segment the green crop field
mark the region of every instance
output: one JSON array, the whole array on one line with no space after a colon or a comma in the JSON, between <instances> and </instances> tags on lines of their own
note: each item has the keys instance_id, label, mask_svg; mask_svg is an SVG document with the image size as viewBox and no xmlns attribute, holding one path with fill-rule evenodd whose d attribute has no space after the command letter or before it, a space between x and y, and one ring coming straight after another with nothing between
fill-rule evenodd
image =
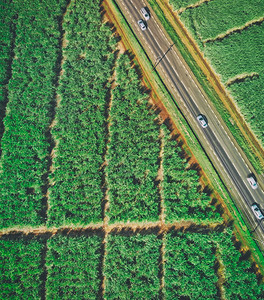
<instances>
[{"instance_id":1,"label":"green crop field","mask_svg":"<svg viewBox=\"0 0 264 300\"><path fill-rule=\"evenodd\" d=\"M118 49L118 38L112 25L105 20L100 0L63 1L37 0L29 6L26 1L15 0L3 3L4 8L1 44L3 49L1 75L1 103L2 107L0 177L1 192L0 203L0 299L165 299L175 299L183 297L217 299L243 299L244 294L256 300L263 296L263 286L252 261L235 245L231 229L226 227L219 212L212 204L213 200L209 188L201 185L198 166L189 164L189 158L149 102L149 91L142 84L138 69L128 53L121 53ZM244 285L243 289L237 286L240 278Z\"/></svg>"},{"instance_id":2,"label":"green crop field","mask_svg":"<svg viewBox=\"0 0 264 300\"><path fill-rule=\"evenodd\" d=\"M105 290L105 299L158 299L159 293L159 265L161 241L154 234L144 235L138 234L130 236L122 235L113 235L108 237L106 249L107 253L105 264L106 285Z\"/></svg>"},{"instance_id":3,"label":"green crop field","mask_svg":"<svg viewBox=\"0 0 264 300\"><path fill-rule=\"evenodd\" d=\"M43 294L44 280L43 282L44 262L42 256L45 250L45 244L44 240L33 237L23 237L19 236L2 237L0 240L0 284L1 288L0 295L0 299L40 299L41 294Z\"/></svg>"},{"instance_id":4,"label":"green crop field","mask_svg":"<svg viewBox=\"0 0 264 300\"><path fill-rule=\"evenodd\" d=\"M259 140L264 144L264 122L262 113L264 109L264 63L264 46L263 41L264 35L263 14L264 0L258 0L249 1L245 0L215 0L213 1L205 2L191 9L187 9L180 13L180 18L195 39L205 56L211 64L234 99L245 119ZM170 2L176 10L182 9L188 5L183 1L175 1L171 0Z\"/></svg>"},{"instance_id":5,"label":"green crop field","mask_svg":"<svg viewBox=\"0 0 264 300\"><path fill-rule=\"evenodd\" d=\"M98 295L100 283L100 278L98 270L100 263L100 254L102 239L100 236L90 235L89 237L77 234L73 236L69 235L56 235L50 238L47 242L46 264L47 274L46 289L47 293L46 295L48 299L98 299Z\"/></svg>"},{"instance_id":6,"label":"green crop field","mask_svg":"<svg viewBox=\"0 0 264 300\"><path fill-rule=\"evenodd\" d=\"M62 54L65 60L61 66L63 73L59 78L58 83L57 95L61 99L56 108L55 124L52 130L52 135L55 141L54 156L52 161L53 171L49 175L51 184L49 202L48 222L49 226L57 226L69 224L86 224L91 222L98 223L101 218L101 201L103 197L102 184L103 176L100 168L104 161L103 155L106 145L106 120L105 115L108 103L107 98L109 91L107 85L113 66L113 49L115 42L109 27L101 24L98 4L90 3L90 9L94 12L92 15L88 14L88 7L82 3L72 2L69 6L63 22L64 38L66 45L62 50ZM75 19L78 19L78 30L75 25Z\"/></svg>"}]
</instances>

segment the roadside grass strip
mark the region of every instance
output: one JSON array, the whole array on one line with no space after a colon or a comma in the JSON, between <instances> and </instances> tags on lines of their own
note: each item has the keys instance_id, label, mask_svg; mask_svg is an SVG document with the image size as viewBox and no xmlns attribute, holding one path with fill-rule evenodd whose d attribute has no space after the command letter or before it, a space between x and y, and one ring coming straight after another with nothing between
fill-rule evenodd
<instances>
[{"instance_id":1,"label":"roadside grass strip","mask_svg":"<svg viewBox=\"0 0 264 300\"><path fill-rule=\"evenodd\" d=\"M41 295L44 293L43 284L44 263L42 259L42 255L45 248L45 244L41 238L25 236L21 237L19 235L15 237L5 237L0 239L0 287L1 285L0 294L0 299L41 299Z\"/></svg>"},{"instance_id":2,"label":"roadside grass strip","mask_svg":"<svg viewBox=\"0 0 264 300\"><path fill-rule=\"evenodd\" d=\"M137 234L130 236L115 234L109 234L106 248L107 254L105 261L104 272L106 277L105 298L110 300L111 299L159 299L159 292L160 284L158 275L159 271L159 264L161 241L157 236L152 234L146 235Z\"/></svg>"}]
</instances>

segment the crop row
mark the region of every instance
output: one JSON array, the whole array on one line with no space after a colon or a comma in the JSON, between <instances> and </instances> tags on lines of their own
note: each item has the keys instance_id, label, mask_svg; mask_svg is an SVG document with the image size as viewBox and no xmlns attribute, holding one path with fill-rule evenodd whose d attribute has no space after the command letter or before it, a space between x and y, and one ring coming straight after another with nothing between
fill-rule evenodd
<instances>
[{"instance_id":1,"label":"crop row","mask_svg":"<svg viewBox=\"0 0 264 300\"><path fill-rule=\"evenodd\" d=\"M44 272L42 260L42 254L46 245L43 240L34 238L0 238L0 287L1 285L0 294L0 299L40 299L41 297L43 282L42 280Z\"/></svg>"},{"instance_id":2,"label":"crop row","mask_svg":"<svg viewBox=\"0 0 264 300\"><path fill-rule=\"evenodd\" d=\"M162 181L161 180L162 194L164 199L165 213L165 218L166 222L172 222L176 220L191 220L197 223L209 221L215 218L219 219L218 215L213 211L213 207L210 206L211 198L207 194L203 192L199 183L199 176L196 170L188 169L188 164L185 158L182 158L183 154L181 148L177 146L177 142L170 136L168 129L164 126L163 128L164 134L164 148L163 161L164 177Z\"/></svg>"},{"instance_id":3,"label":"crop row","mask_svg":"<svg viewBox=\"0 0 264 300\"><path fill-rule=\"evenodd\" d=\"M0 14L1 23L0 26L0 33L1 37L0 42L0 50L1 48L0 57L1 68L0 71L0 140L1 140L4 129L2 124L5 113L5 108L7 100L7 84L10 78L10 65L13 57L12 53L12 49L14 37L13 35L14 29L13 19L14 15L13 14L13 10L7 0L5 3L2 3ZM1 154L1 147L0 149L0 156ZM1 146L1 141L0 144Z\"/></svg>"},{"instance_id":4,"label":"crop row","mask_svg":"<svg viewBox=\"0 0 264 300\"><path fill-rule=\"evenodd\" d=\"M220 261L223 265L223 275L225 279L223 286L224 291L226 299L263 299L264 295L264 288L263 284L259 285L257 280L255 274L252 273L252 266L250 262L244 258L242 256L236 249L232 240L232 231L229 229L224 232L224 234L219 235L215 233L213 239L220 257Z\"/></svg>"},{"instance_id":5,"label":"crop row","mask_svg":"<svg viewBox=\"0 0 264 300\"><path fill-rule=\"evenodd\" d=\"M100 272L99 272L101 253L100 254L102 238L97 236L86 237L86 236L73 237L67 236L56 236L48 240L47 247L46 266L47 270L46 293L47 299L98 299L100 280Z\"/></svg>"},{"instance_id":6,"label":"crop row","mask_svg":"<svg viewBox=\"0 0 264 300\"><path fill-rule=\"evenodd\" d=\"M12 76L8 85L8 101L4 123L5 131L2 140L2 151L0 176L1 188L0 213L0 227L7 227L17 225L40 225L46 220L42 213L44 207L43 203L45 184L45 176L47 172L50 142L48 135L48 128L51 122L51 116L54 94L54 82L56 78L56 62L59 52L59 41L60 37L58 20L64 1L58 2L55 8L48 6L43 1L35 1L29 6L20 1L15 1L11 4L18 16L15 20L15 28L14 57L12 65ZM52 28L51 32L47 27Z\"/></svg>"},{"instance_id":7,"label":"crop row","mask_svg":"<svg viewBox=\"0 0 264 300\"><path fill-rule=\"evenodd\" d=\"M109 88L107 84L114 62L113 48L116 42L112 35L110 28L106 25L102 25L100 19L99 5L99 1L80 1L71 3L63 20L63 28L67 45L63 50L64 62L62 66L63 73L59 81L58 94L61 100L56 110L55 126L52 130L52 134L57 143L53 160L53 172L50 176L51 185L50 192L48 218L48 225L55 226L66 224L86 224L100 221L101 213L101 203L104 197L102 189L102 174L101 167L104 161L103 155L105 150L106 134L105 114L107 109Z\"/></svg>"},{"instance_id":8,"label":"crop row","mask_svg":"<svg viewBox=\"0 0 264 300\"><path fill-rule=\"evenodd\" d=\"M110 129L108 148L106 159L108 163L106 170L109 193L110 204L108 214L111 221L142 220L157 220L159 200L158 195L158 189L155 185L155 180L158 170L159 141L158 140L159 130L158 126L154 122L155 115L146 108L147 104L147 95L142 92L142 88L135 69L131 67L129 58L125 55L121 55L117 62L116 74L117 80L117 85L112 92L113 96L110 114Z\"/></svg>"},{"instance_id":9,"label":"crop row","mask_svg":"<svg viewBox=\"0 0 264 300\"><path fill-rule=\"evenodd\" d=\"M243 257L235 247L231 239L232 231L228 229L223 232L215 232L199 233L170 231L162 238L154 234L108 234L104 251L102 235L90 234L61 234L50 237L46 240L39 238L22 237L18 238L7 237L0 239L0 266L1 276L0 280L1 288L0 299L21 298L39 299L43 294L45 285L46 299L81 299L99 299L103 287L105 299L158 299L161 293L168 299L188 298L193 299L259 299L263 297L264 288L263 284L259 284L250 262ZM164 287L161 279L164 275Z\"/></svg>"}]
</instances>

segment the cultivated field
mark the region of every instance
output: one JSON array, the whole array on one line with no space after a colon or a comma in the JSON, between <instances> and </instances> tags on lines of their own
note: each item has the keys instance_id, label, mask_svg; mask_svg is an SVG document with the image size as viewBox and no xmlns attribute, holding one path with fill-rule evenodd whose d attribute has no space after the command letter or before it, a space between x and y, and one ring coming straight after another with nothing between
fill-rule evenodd
<instances>
[{"instance_id":1,"label":"cultivated field","mask_svg":"<svg viewBox=\"0 0 264 300\"><path fill-rule=\"evenodd\" d=\"M2 41L6 56L1 73L3 80L3 105L5 109L2 128L0 172L1 191L0 210L0 273L0 299L164 299L176 299L182 297L216 299L258 299L262 294L261 276L257 275L257 267L248 260L249 253L240 248L232 232L223 221L217 208L210 203L217 201L210 196L210 188L202 186L197 165L189 163L190 159L149 102L149 92L142 83L130 55L117 52L118 39L111 24L106 22L99 1L36 1L29 7L22 1L15 0L8 4L2 30L7 41Z\"/></svg>"},{"instance_id":2,"label":"cultivated field","mask_svg":"<svg viewBox=\"0 0 264 300\"><path fill-rule=\"evenodd\" d=\"M264 95L263 91L264 77L264 47L263 43L264 33L264 17L263 13L264 1L260 0L249 1L245 0L231 0L197 1L191 8L186 1L178 1L170 0L170 2L178 12L182 21L191 33L206 57L209 61L236 102L242 114L259 140L264 143L264 121L262 112L264 108ZM195 2L191 0L191 5Z\"/></svg>"}]
</instances>

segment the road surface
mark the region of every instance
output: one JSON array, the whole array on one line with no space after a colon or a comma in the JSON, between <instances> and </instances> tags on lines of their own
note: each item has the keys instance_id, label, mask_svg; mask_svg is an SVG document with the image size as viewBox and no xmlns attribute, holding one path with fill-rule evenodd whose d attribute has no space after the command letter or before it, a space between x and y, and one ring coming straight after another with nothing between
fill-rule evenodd
<instances>
[{"instance_id":1,"label":"road surface","mask_svg":"<svg viewBox=\"0 0 264 300\"><path fill-rule=\"evenodd\" d=\"M250 225L252 230L256 228L258 221L255 217L251 209L251 205L255 202L259 204L262 209L264 208L264 194L261 188L254 190L251 188L247 180L247 176L252 172L247 163L241 155L242 151L233 139L232 135L227 128L219 115L199 86L190 70L185 63L170 39L158 21L154 13L150 9L151 17L147 22L147 29L143 32L137 23L139 19L144 19L139 9L146 6L150 8L144 0L116 0L116 1L124 15L152 62L161 77L174 98L178 100L177 103L191 126L196 133L207 154L210 158L229 190L237 206L247 220ZM253 236L258 240L263 251L264 249L264 224L261 223L255 231ZM205 115L208 121L208 127L202 128L195 118L200 114Z\"/></svg>"}]
</instances>

